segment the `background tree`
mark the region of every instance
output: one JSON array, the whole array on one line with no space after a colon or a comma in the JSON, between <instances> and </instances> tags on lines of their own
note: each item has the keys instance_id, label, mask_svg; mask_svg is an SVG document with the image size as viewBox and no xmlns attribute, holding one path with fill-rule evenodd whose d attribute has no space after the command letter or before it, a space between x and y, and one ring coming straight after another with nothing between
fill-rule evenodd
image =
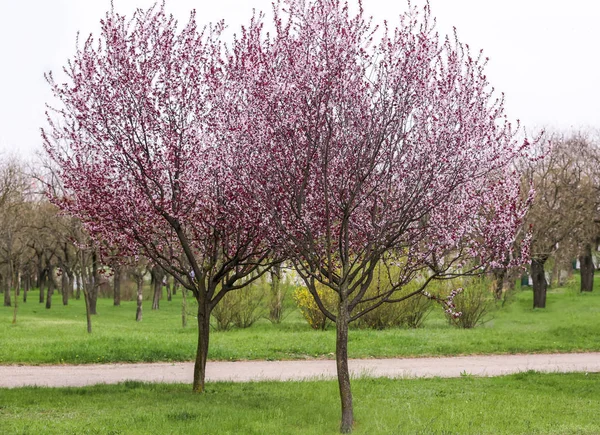
<instances>
[{"instance_id":1,"label":"background tree","mask_svg":"<svg viewBox=\"0 0 600 435\"><path fill-rule=\"evenodd\" d=\"M600 174L598 170L600 166L600 144L598 137L594 137L590 134L579 132L569 140L573 155L577 156L582 179L580 189L580 193L587 196L588 205L585 209L589 214L583 223L582 234L582 241L578 250L578 257L580 264L581 282L580 291L585 292L593 291L595 267L594 260L594 254L600 244Z\"/></svg>"},{"instance_id":2,"label":"background tree","mask_svg":"<svg viewBox=\"0 0 600 435\"><path fill-rule=\"evenodd\" d=\"M60 291L64 305L68 304L69 297L73 294L75 272L80 269L78 250L78 245L85 236L77 219L61 214L58 208L48 201L46 188L50 187L55 194L61 190L61 186L45 164L33 166L14 158L2 158L0 162L0 186L0 275L3 279L1 287L7 304L15 305L10 292L14 289L16 297L23 285L23 301L27 302L27 293L35 282L40 291L40 303L45 303L48 310L52 305L52 296L55 290Z\"/></svg>"},{"instance_id":3,"label":"background tree","mask_svg":"<svg viewBox=\"0 0 600 435\"><path fill-rule=\"evenodd\" d=\"M14 305L13 323L16 323L18 300L18 290L20 286L19 272L21 264L24 260L27 247L27 233L24 219L28 190L27 176L24 170L24 165L15 158L0 161L0 269L2 277L1 285L4 295L3 301L5 306ZM11 294L14 290L14 297L11 302Z\"/></svg>"},{"instance_id":4,"label":"background tree","mask_svg":"<svg viewBox=\"0 0 600 435\"><path fill-rule=\"evenodd\" d=\"M535 196L526 221L532 228L531 251L531 272L534 297L533 304L534 308L545 308L546 302L547 283L545 269L546 262L559 248L567 258L573 258L581 248L590 242L595 226L594 220L598 204L595 195L594 187L587 168L588 143L580 136L569 136L555 134L549 137L552 148L545 158L525 162L522 169L527 179L532 179L535 186Z\"/></svg>"},{"instance_id":5,"label":"background tree","mask_svg":"<svg viewBox=\"0 0 600 435\"><path fill-rule=\"evenodd\" d=\"M517 130L505 119L502 99L494 99L484 72L486 58L473 54L458 39L439 41L428 6L422 11L412 8L402 16L396 29L383 28L375 40L375 29L360 10L356 16L350 15L347 4L337 0L287 1L275 9L275 38L261 37L261 22L255 21L237 41L230 59L228 74L240 81L229 92L231 104L227 111L232 141L247 142L240 157L248 162L245 169L256 181L259 197L273 229L272 239L291 260L322 312L336 324L336 361L342 409L341 432L352 431L353 410L347 352L348 324L382 305L421 294L432 280L481 273L488 267L520 262L520 258L507 261L528 205L520 197L520 181L512 169L514 161L530 144L516 141ZM367 293L377 267L385 267L389 285L374 294ZM320 284L338 294L335 310L327 309L317 289ZM459 290L443 296L428 295L443 302L446 310L454 314L452 298ZM421 284L407 293L403 287L418 278ZM526 243L521 254L527 255Z\"/></svg>"},{"instance_id":6,"label":"background tree","mask_svg":"<svg viewBox=\"0 0 600 435\"><path fill-rule=\"evenodd\" d=\"M75 271L78 266L78 248L74 243L76 239L80 226L75 218L68 216L59 216L57 212L56 221L56 225L57 229L56 236L59 240L57 240L59 247L57 251L57 259L61 274L61 290L63 305L67 305L69 297L73 295L75 284Z\"/></svg>"},{"instance_id":7,"label":"background tree","mask_svg":"<svg viewBox=\"0 0 600 435\"><path fill-rule=\"evenodd\" d=\"M58 211L57 207L49 203L45 195L38 191L36 186L36 191L29 204L31 208L31 219L27 225L30 235L28 239L28 245L32 252L34 257L36 276L35 283L39 290L39 303L46 303L47 308L51 308L51 300L47 301L48 295L52 296L56 282L53 274L58 265L57 253L61 250L60 238L61 239Z\"/></svg>"}]
</instances>

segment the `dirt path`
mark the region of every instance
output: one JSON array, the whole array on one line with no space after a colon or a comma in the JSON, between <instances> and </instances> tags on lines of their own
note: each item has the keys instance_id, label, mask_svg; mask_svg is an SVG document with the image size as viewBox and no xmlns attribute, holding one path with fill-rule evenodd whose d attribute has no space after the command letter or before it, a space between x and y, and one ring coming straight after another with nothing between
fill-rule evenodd
<instances>
[{"instance_id":1,"label":"dirt path","mask_svg":"<svg viewBox=\"0 0 600 435\"><path fill-rule=\"evenodd\" d=\"M463 374L482 376L495 376L531 370L547 372L600 372L600 352L595 353L476 356L459 357L390 359L358 359L350 361L350 368L354 376L393 377L457 377ZM27 385L50 386L81 386L102 383L115 383L131 380L151 382L192 383L192 363L146 363L144 364L117 364L64 366L0 366L0 387L18 387ZM335 360L304 360L300 361L269 361L207 362L207 381L233 381L240 382L262 380L278 380L327 379L335 377Z\"/></svg>"}]
</instances>

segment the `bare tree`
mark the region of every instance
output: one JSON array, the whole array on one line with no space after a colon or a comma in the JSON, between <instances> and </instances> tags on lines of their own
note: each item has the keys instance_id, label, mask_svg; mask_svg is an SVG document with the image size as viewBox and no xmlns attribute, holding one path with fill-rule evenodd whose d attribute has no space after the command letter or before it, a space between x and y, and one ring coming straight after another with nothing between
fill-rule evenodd
<instances>
[{"instance_id":1,"label":"bare tree","mask_svg":"<svg viewBox=\"0 0 600 435\"><path fill-rule=\"evenodd\" d=\"M0 162L0 264L2 268L4 299L4 306L12 306L14 302L13 323L16 323L18 302L19 274L19 267L24 256L26 248L26 233L23 218L25 207L27 191L27 178L23 169L23 164L15 158L10 158ZM11 302L11 293L14 289L14 300Z\"/></svg>"},{"instance_id":2,"label":"bare tree","mask_svg":"<svg viewBox=\"0 0 600 435\"><path fill-rule=\"evenodd\" d=\"M565 252L573 251L589 242L593 228L597 202L589 199L594 198L594 188L586 160L589 144L583 135L576 134L570 136L555 134L548 138L552 144L552 150L542 159L525 163L522 168L527 178L533 180L536 192L527 220L532 229L531 252L531 270L534 297L533 302L534 308L544 308L546 304L546 295L548 283L546 278L545 267L547 261L559 248Z\"/></svg>"},{"instance_id":3,"label":"bare tree","mask_svg":"<svg viewBox=\"0 0 600 435\"><path fill-rule=\"evenodd\" d=\"M587 188L586 193L589 195L587 199L589 201L588 208L591 213L584 225L583 232L583 243L580 244L578 251L578 256L580 264L581 284L580 289L583 292L589 292L593 291L595 269L593 252L597 251L600 241L600 173L598 169L600 166L600 135L593 136L590 134L580 134L578 141L574 143L574 153L579 156L582 161L581 163L584 169L584 177Z\"/></svg>"}]
</instances>

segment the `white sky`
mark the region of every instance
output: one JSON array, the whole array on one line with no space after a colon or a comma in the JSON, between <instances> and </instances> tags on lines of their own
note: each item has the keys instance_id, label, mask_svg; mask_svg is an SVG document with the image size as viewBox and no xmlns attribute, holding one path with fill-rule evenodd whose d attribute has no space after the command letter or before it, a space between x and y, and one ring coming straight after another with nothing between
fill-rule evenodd
<instances>
[{"instance_id":1,"label":"white sky","mask_svg":"<svg viewBox=\"0 0 600 435\"><path fill-rule=\"evenodd\" d=\"M600 26L597 22L600 17L600 1L587 0L430 0L433 15L437 17L440 33L448 33L456 25L461 40L477 50L481 48L490 59L487 72L492 86L506 94L506 111L511 119L520 119L528 129L550 128L566 130L572 128L600 129ZM14 153L26 157L41 149L40 128L45 126L45 104L53 98L43 77L44 72L51 70L57 74L75 52L76 33L80 30L82 41L90 33L99 34L99 21L110 7L110 0L0 0L0 153ZM190 9L196 8L199 25L224 18L230 27L234 30L247 21L253 7L270 13L272 0L167 0L167 9L182 23L187 22ZM405 0L363 0L366 13L375 17L375 21L386 19L393 25L398 14L408 6ZM114 0L116 11L130 15L136 7L147 8L155 0ZM413 4L423 5L424 0L413 0Z\"/></svg>"}]
</instances>

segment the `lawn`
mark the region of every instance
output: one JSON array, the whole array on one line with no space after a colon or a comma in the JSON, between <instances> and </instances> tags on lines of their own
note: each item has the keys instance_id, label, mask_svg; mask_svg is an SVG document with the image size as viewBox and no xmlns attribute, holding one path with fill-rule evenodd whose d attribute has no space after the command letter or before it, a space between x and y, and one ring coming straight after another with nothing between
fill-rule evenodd
<instances>
[{"instance_id":1,"label":"lawn","mask_svg":"<svg viewBox=\"0 0 600 435\"><path fill-rule=\"evenodd\" d=\"M113 307L111 299L99 299L97 316L93 316L93 334L87 334L85 324L85 308L82 300L71 300L68 306L63 306L58 295L49 311L39 304L32 292L26 304L20 303L17 325L12 325L12 307L0 307L0 364L24 363L28 364L89 363L192 360L195 352L196 331L193 317L186 329L181 326L181 302L179 293L171 303L163 300L159 311L150 311L150 301L144 301L144 317L142 323L135 322L135 302L125 302L119 307ZM533 311L531 290L518 291L512 303L494 312L491 319L483 326L470 330L457 329L448 325L437 307L420 330L392 329L382 331L355 329L350 331L349 352L351 358L552 352L600 351L600 293L598 289L590 294L580 294L572 289L563 288L550 291L546 309ZM211 333L209 358L214 360L332 358L335 347L335 330L317 331L310 329L297 310L290 310L284 321L277 326L262 318L250 328Z\"/></svg>"},{"instance_id":2,"label":"lawn","mask_svg":"<svg viewBox=\"0 0 600 435\"><path fill-rule=\"evenodd\" d=\"M0 418L3 433L43 434L125 434L168 433L239 434L336 434L338 429L339 413L336 382L332 381L309 382L211 383L205 395L193 395L187 385L144 384L135 382L79 388L40 388L0 389ZM597 411L600 407L600 374L544 374L528 372L515 375L493 378L466 377L455 379L358 379L353 383L356 419L355 434L389 434L394 433L429 434L599 434L600 426Z\"/></svg>"}]
</instances>

